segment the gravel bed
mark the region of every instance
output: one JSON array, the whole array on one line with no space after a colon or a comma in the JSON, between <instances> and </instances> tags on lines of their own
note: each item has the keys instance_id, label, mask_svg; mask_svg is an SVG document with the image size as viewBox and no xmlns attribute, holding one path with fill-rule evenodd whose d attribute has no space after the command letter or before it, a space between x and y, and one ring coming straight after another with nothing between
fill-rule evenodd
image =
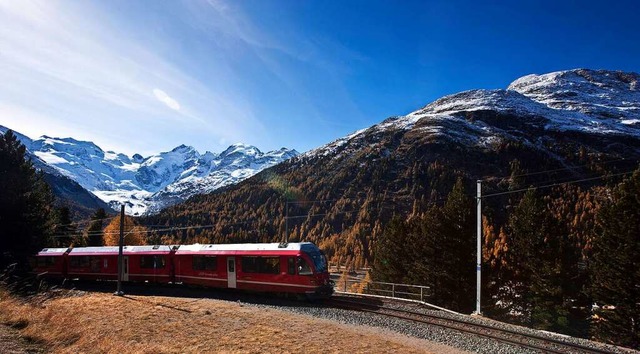
<instances>
[{"instance_id":1,"label":"gravel bed","mask_svg":"<svg viewBox=\"0 0 640 354\"><path fill-rule=\"evenodd\" d=\"M595 349L604 350L613 353L638 353L638 351L588 340L545 331L537 330L521 326L506 323L479 316L458 315L442 311L432 310L422 305L392 301L388 301L383 304L387 307L427 314L433 314L448 318L462 320L467 322L492 326L496 328L509 330L524 334L532 334L569 343L577 344L589 347Z\"/></svg>"},{"instance_id":2,"label":"gravel bed","mask_svg":"<svg viewBox=\"0 0 640 354\"><path fill-rule=\"evenodd\" d=\"M452 330L436 326L416 323L381 315L328 307L320 303L310 303L273 299L267 303L246 302L245 305L259 307L275 308L294 313L332 320L344 324L376 327L404 334L413 337L431 341L468 351L480 353L496 353L500 354L521 353L537 353L537 351L527 350L523 348Z\"/></svg>"}]
</instances>

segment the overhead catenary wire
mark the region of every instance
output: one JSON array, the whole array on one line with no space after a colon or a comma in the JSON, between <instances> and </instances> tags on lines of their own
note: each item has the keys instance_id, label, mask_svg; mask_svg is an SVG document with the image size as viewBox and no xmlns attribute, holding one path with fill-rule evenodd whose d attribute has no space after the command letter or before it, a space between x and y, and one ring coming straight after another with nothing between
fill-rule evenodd
<instances>
[{"instance_id":1,"label":"overhead catenary wire","mask_svg":"<svg viewBox=\"0 0 640 354\"><path fill-rule=\"evenodd\" d=\"M527 173L515 175L511 175L499 177L500 176L492 177L488 177L481 179L483 182L488 181L499 179L506 179L519 177L523 177L542 174L569 170L573 170L583 168L590 167L589 163L584 165L572 166L568 167L548 170L544 170ZM597 162L601 164L606 164L615 162L626 161L632 161L626 158L618 158L620 159L615 159L601 162Z\"/></svg>"},{"instance_id":2,"label":"overhead catenary wire","mask_svg":"<svg viewBox=\"0 0 640 354\"><path fill-rule=\"evenodd\" d=\"M549 188L562 185L571 184L602 179L607 178L622 176L634 173L636 171L634 170L626 172L608 175L605 175L597 177L587 178L569 181L563 182L554 183L540 186L535 186L509 191L486 194L482 196L483 199L490 197L523 192L530 190L535 190L540 189Z\"/></svg>"},{"instance_id":3,"label":"overhead catenary wire","mask_svg":"<svg viewBox=\"0 0 640 354\"><path fill-rule=\"evenodd\" d=\"M504 195L524 192L531 190L550 188L558 186L578 183L628 175L633 173L635 170L630 171L594 177L558 182L506 191L486 194L482 196L482 199ZM178 226L154 225L138 225L146 229L132 230L127 233L128 234L135 231L146 234L157 232L174 231L179 231L193 229L215 228L219 224L208 224L206 225ZM292 219L297 219L312 218L322 216L358 213L357 210L305 215L286 216L285 218ZM337 201L338 200L351 200L354 198L343 198L339 199L314 200L296 201L288 201L288 203L299 203L303 204L308 203ZM110 232L96 231L94 232L86 232L82 235L89 236L95 236L119 234L119 231L115 232ZM68 238L78 235L60 234L55 234L48 236L54 238ZM442 202L447 202L447 197L428 201L429 204L434 204ZM251 221L244 222L225 225L225 227L230 227L244 225L253 222ZM116 216L107 218L90 220L87 222L109 220L117 218L120 216ZM551 171L567 170L569 168L555 170L539 171L531 174L539 174ZM467 194L467 197L475 199L475 195ZM627 159L610 160L609 162L626 160ZM64 225L55 225L59 227Z\"/></svg>"},{"instance_id":4,"label":"overhead catenary wire","mask_svg":"<svg viewBox=\"0 0 640 354\"><path fill-rule=\"evenodd\" d=\"M85 224L97 221L104 221L113 219L121 217L118 215L116 216L111 217L96 219L87 219L69 223L67 224L54 224L53 227L59 227L70 226L74 225Z\"/></svg>"}]
</instances>

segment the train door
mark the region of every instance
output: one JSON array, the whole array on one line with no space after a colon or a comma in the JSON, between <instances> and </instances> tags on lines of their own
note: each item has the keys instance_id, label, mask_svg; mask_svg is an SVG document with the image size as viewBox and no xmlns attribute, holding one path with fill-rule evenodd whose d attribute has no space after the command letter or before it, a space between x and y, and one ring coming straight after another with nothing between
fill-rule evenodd
<instances>
[{"instance_id":1,"label":"train door","mask_svg":"<svg viewBox=\"0 0 640 354\"><path fill-rule=\"evenodd\" d=\"M227 257L227 270L228 284L228 288L236 288L236 272L235 261L235 257L229 256L231 257Z\"/></svg>"},{"instance_id":2,"label":"train door","mask_svg":"<svg viewBox=\"0 0 640 354\"><path fill-rule=\"evenodd\" d=\"M129 257L127 256L123 256L123 273L122 280L125 281L129 281Z\"/></svg>"}]
</instances>

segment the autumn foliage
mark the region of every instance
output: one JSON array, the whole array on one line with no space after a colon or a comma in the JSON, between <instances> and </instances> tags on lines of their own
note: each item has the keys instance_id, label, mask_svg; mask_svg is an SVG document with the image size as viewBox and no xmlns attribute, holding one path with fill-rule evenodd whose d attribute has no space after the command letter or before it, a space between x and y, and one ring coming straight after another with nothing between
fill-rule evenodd
<instances>
[{"instance_id":1,"label":"autumn foliage","mask_svg":"<svg viewBox=\"0 0 640 354\"><path fill-rule=\"evenodd\" d=\"M144 226L138 225L135 219L129 216L125 216L124 221L124 245L142 245L146 244L147 234L147 230ZM104 246L115 246L119 245L120 229L120 216L118 216L109 223L104 230Z\"/></svg>"}]
</instances>

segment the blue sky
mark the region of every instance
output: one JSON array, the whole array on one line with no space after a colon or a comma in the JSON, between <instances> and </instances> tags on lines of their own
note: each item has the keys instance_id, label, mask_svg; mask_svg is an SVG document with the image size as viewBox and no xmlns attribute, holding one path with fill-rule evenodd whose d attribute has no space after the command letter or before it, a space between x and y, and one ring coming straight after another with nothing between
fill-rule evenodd
<instances>
[{"instance_id":1,"label":"blue sky","mask_svg":"<svg viewBox=\"0 0 640 354\"><path fill-rule=\"evenodd\" d=\"M325 1L238 1L206 0L170 1L140 0L85 1L71 0L18 1L0 0L0 123L34 138L43 135L91 140L106 150L147 155L169 150L180 144L192 145L200 151L220 151L236 141L251 144L265 151L287 146L304 152L393 116L407 114L444 95L475 88L503 88L522 75L576 68L640 71L640 43L636 21L640 8L637 1Z\"/></svg>"}]
</instances>

